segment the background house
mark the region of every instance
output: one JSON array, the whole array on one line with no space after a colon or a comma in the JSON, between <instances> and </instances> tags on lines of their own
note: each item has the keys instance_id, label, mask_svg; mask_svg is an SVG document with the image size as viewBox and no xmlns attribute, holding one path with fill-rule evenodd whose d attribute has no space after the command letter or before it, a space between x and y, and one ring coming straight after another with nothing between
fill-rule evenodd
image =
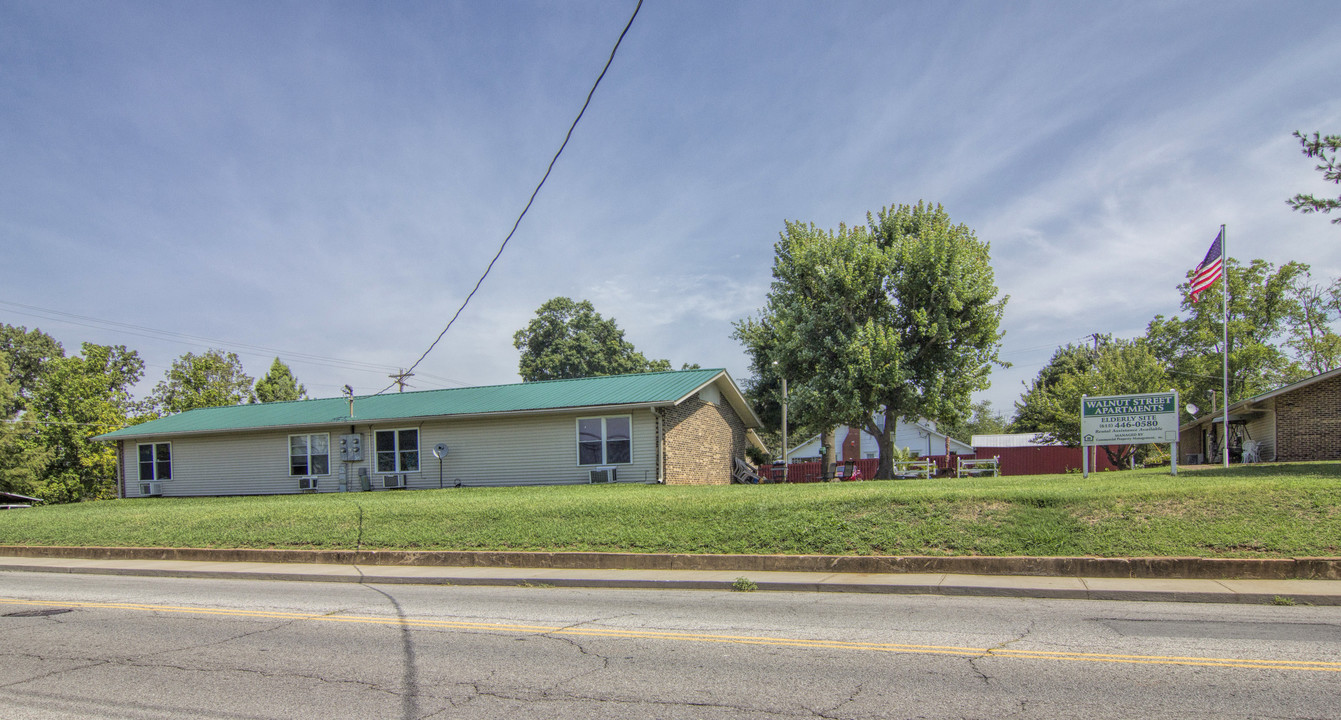
<instances>
[{"instance_id":1,"label":"background house","mask_svg":"<svg viewBox=\"0 0 1341 720\"><path fill-rule=\"evenodd\" d=\"M1317 375L1232 404L1228 407L1230 434L1230 462L1241 462L1245 444L1251 442L1259 461L1300 461L1341 460L1341 368ZM1223 429L1223 409L1207 413L1181 426L1179 444L1180 462L1220 462L1218 455Z\"/></svg>"},{"instance_id":2,"label":"background house","mask_svg":"<svg viewBox=\"0 0 1341 720\"><path fill-rule=\"evenodd\" d=\"M622 482L690 484L729 484L734 460L742 457L760 422L729 375L719 368L365 396L204 408L173 415L97 436L117 444L121 496L224 495L349 491L369 489Z\"/></svg>"},{"instance_id":3,"label":"background house","mask_svg":"<svg viewBox=\"0 0 1341 720\"><path fill-rule=\"evenodd\" d=\"M898 449L909 448L915 456L958 454L973 454L972 446L937 431L933 422L925 419L914 421L904 419L897 422L892 442ZM835 430L835 440L839 445L836 455L838 461L879 458L878 439L863 430L844 425ZM821 436L815 435L792 449L787 455L790 462L820 460Z\"/></svg>"}]
</instances>

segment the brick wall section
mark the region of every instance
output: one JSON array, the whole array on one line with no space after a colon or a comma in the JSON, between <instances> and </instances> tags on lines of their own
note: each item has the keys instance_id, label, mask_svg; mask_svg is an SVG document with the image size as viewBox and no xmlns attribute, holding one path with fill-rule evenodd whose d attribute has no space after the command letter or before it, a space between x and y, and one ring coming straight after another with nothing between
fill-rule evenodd
<instances>
[{"instance_id":1,"label":"brick wall section","mask_svg":"<svg viewBox=\"0 0 1341 720\"><path fill-rule=\"evenodd\" d=\"M1204 454L1202 443L1202 426L1199 425L1192 428L1181 431L1179 437L1179 455L1178 462L1183 464L1189 454Z\"/></svg>"},{"instance_id":2,"label":"brick wall section","mask_svg":"<svg viewBox=\"0 0 1341 720\"><path fill-rule=\"evenodd\" d=\"M731 480L733 458L744 458L746 441L744 423L726 401L716 406L697 397L693 397L677 406L665 409L664 422L665 482L669 484L729 484Z\"/></svg>"},{"instance_id":3,"label":"brick wall section","mask_svg":"<svg viewBox=\"0 0 1341 720\"><path fill-rule=\"evenodd\" d=\"M1277 461L1290 461L1341 460L1341 376L1335 376L1275 398L1276 416Z\"/></svg>"}]
</instances>

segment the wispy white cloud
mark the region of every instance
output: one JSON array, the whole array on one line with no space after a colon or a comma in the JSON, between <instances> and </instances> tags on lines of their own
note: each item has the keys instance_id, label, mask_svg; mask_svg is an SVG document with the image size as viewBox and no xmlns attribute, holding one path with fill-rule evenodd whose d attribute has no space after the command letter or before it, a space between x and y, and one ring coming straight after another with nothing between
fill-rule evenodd
<instances>
[{"instance_id":1,"label":"wispy white cloud","mask_svg":"<svg viewBox=\"0 0 1341 720\"><path fill-rule=\"evenodd\" d=\"M477 297L411 381L422 387L515 380L514 334L543 301L558 294L591 299L646 355L746 372L730 326L765 302L774 243L785 218L833 226L895 202L939 201L992 245L998 285L1010 295L1003 355L1017 366L996 375L990 397L1004 409L1057 345L1097 332L1138 334L1153 314L1177 312L1176 286L1225 222L1235 256L1312 262L1316 275L1341 276L1341 246L1326 219L1290 213L1283 198L1322 187L1288 132L1338 126L1341 104L1315 91L1341 64L1341 48L1309 15L1329 12L1327 3L953 4L684 3L647 4L549 182ZM294 362L300 378L318 393L333 394L346 381L367 392L389 383L386 373L414 362L460 305L522 208L633 6L628 1L573 5L531 3L250 7L224 3L174 6L0 5L0 182L0 298L255 345L378 364L386 370ZM42 325L73 347L83 339L136 346L158 371L191 346L0 310L0 321ZM264 350L243 355L249 369L262 374L270 360Z\"/></svg>"}]
</instances>

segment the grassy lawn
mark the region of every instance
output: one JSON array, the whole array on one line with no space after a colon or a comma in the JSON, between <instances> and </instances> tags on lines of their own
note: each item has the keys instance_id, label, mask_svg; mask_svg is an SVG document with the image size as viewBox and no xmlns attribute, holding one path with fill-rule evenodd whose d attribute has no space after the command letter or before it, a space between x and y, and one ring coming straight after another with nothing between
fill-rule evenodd
<instances>
[{"instance_id":1,"label":"grassy lawn","mask_svg":"<svg viewBox=\"0 0 1341 720\"><path fill-rule=\"evenodd\" d=\"M105 501L0 513L0 545L57 545L267 548L502 550L891 555L1183 556L1274 557L1341 555L1341 463L1311 463L1184 471L1175 479L1164 469L1091 474L1089 481L1075 475L784 485L694 487L629 485L467 489L229 498L170 498Z\"/></svg>"}]
</instances>

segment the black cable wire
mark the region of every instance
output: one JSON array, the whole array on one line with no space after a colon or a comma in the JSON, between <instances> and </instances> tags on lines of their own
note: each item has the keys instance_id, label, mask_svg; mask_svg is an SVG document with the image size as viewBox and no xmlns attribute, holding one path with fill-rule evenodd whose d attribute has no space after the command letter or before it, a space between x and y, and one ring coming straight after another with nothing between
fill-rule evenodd
<instances>
[{"instance_id":1,"label":"black cable wire","mask_svg":"<svg viewBox=\"0 0 1341 720\"><path fill-rule=\"evenodd\" d=\"M546 171L496 253L475 285L451 319L422 355L406 370L402 372L402 377L412 372L431 352L467 306L482 284L514 235L569 141L576 127L589 105L596 90L612 63L619 47L635 19L641 7L643 0L638 0L636 7L619 36L602 70L592 86L581 109L570 126L560 147L549 163ZM380 395L400 383L394 382L375 394Z\"/></svg>"}]
</instances>

